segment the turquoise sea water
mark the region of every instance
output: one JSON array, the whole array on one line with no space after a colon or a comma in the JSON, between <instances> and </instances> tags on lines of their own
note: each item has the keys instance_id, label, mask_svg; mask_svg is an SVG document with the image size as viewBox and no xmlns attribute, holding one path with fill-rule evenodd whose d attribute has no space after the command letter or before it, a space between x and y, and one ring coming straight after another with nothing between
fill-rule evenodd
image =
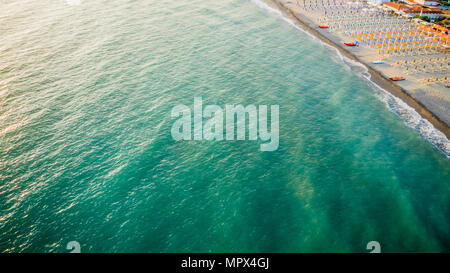
<instances>
[{"instance_id":1,"label":"turquoise sea water","mask_svg":"<svg viewBox=\"0 0 450 273\"><path fill-rule=\"evenodd\" d=\"M66 0L18 1L3 0L0 6L0 252L65 252L68 241L79 241L82 252L364 252L369 241L379 241L383 252L450 252L450 160L424 137L406 125L400 111L391 112L392 100L373 88L333 51L261 6L261 2L246 0L207 1L203 0L105 0L81 1L80 5L68 5ZM280 148L274 152L260 152L258 142L243 141L199 142L175 142L170 135L172 107L181 103L192 106L195 96L202 96L204 104L280 105Z\"/></svg>"}]
</instances>

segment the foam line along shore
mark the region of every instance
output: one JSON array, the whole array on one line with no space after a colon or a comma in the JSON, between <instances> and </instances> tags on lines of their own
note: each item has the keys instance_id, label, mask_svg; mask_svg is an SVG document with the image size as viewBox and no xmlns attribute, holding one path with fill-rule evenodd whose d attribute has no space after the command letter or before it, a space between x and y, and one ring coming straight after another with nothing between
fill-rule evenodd
<instances>
[{"instance_id":1,"label":"foam line along shore","mask_svg":"<svg viewBox=\"0 0 450 273\"><path fill-rule=\"evenodd\" d=\"M416 130L448 155L449 153L448 140L450 137L450 126L446 119L450 118L448 114L448 98L440 97L440 104L429 103L429 98L425 97L416 97L412 95L412 87L420 89L423 85L412 82L401 83L401 85L396 82L392 81L386 73L400 73L399 69L390 67L386 69L389 65L383 64L382 66L373 64L369 60L377 58L370 49L348 47L343 44L343 36L337 36L336 34L325 29L318 28L319 23L313 21L318 18L313 16L309 17L302 13L297 4L290 1L278 0L271 0L282 13L301 27L305 31L311 35L319 39L325 44L331 46L335 49L345 58L349 61L365 67L367 70L368 78L377 88L385 90L394 96L394 99L400 100L416 111L423 119L427 121L439 131L442 135L441 140L435 141L428 139L427 132L421 132L417 123L408 125ZM448 93L448 88L442 87L440 90Z\"/></svg>"}]
</instances>

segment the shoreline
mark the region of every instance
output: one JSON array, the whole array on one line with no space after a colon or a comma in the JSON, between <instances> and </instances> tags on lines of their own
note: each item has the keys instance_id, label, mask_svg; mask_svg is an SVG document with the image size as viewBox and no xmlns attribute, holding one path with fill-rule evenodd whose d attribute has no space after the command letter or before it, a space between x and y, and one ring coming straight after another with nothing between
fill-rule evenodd
<instances>
[{"instance_id":1,"label":"shoreline","mask_svg":"<svg viewBox=\"0 0 450 273\"><path fill-rule=\"evenodd\" d=\"M357 62L363 65L371 76L371 80L377 85L403 101L409 106L411 107L425 119L429 121L436 129L440 131L450 140L450 125L441 119L418 100L413 97L402 87L396 84L387 77L385 76L379 71L369 65L354 54L321 33L316 29L311 26L313 24L308 19L295 14L292 10L284 6L276 0L271 0L271 2L275 4L281 12L298 24L307 32L320 40L336 49L344 56L349 59Z\"/></svg>"}]
</instances>

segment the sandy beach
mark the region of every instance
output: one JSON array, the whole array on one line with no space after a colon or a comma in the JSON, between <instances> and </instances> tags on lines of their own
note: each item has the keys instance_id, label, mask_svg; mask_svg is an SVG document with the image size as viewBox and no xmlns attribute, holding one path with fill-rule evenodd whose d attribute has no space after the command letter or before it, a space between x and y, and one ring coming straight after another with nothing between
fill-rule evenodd
<instances>
[{"instance_id":1,"label":"sandy beach","mask_svg":"<svg viewBox=\"0 0 450 273\"><path fill-rule=\"evenodd\" d=\"M372 62L379 59L378 51L367 46L353 47L348 47L344 46L344 42L349 42L349 38L338 32L330 32L325 29L318 28L319 22L318 16L313 13L307 13L297 5L288 3L291 1L283 0L271 0L284 14L297 23L305 30L311 34L337 49L341 54L350 59L358 62L366 66L371 76L371 80L379 86L405 102L416 110L422 117L426 119L450 139L450 89L441 84L425 84L422 79L414 75L407 75L404 70L396 62L403 59L408 61L408 57L394 57L387 60L383 60L384 64L372 64ZM403 75L407 76L407 80L400 82L393 82L388 77Z\"/></svg>"}]
</instances>

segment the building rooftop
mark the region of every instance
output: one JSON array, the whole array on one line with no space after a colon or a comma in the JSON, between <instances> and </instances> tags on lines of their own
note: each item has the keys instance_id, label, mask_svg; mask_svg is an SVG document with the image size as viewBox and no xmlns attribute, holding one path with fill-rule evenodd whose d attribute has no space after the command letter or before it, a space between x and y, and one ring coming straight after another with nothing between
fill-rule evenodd
<instances>
[{"instance_id":1,"label":"building rooftop","mask_svg":"<svg viewBox=\"0 0 450 273\"><path fill-rule=\"evenodd\" d=\"M400 11L404 13L413 14L421 14L419 13L426 14L439 14L443 13L443 10L438 8L427 8L420 6L411 5L407 4L402 4L390 2L387 2L383 4L383 5L387 6L396 10Z\"/></svg>"}]
</instances>

